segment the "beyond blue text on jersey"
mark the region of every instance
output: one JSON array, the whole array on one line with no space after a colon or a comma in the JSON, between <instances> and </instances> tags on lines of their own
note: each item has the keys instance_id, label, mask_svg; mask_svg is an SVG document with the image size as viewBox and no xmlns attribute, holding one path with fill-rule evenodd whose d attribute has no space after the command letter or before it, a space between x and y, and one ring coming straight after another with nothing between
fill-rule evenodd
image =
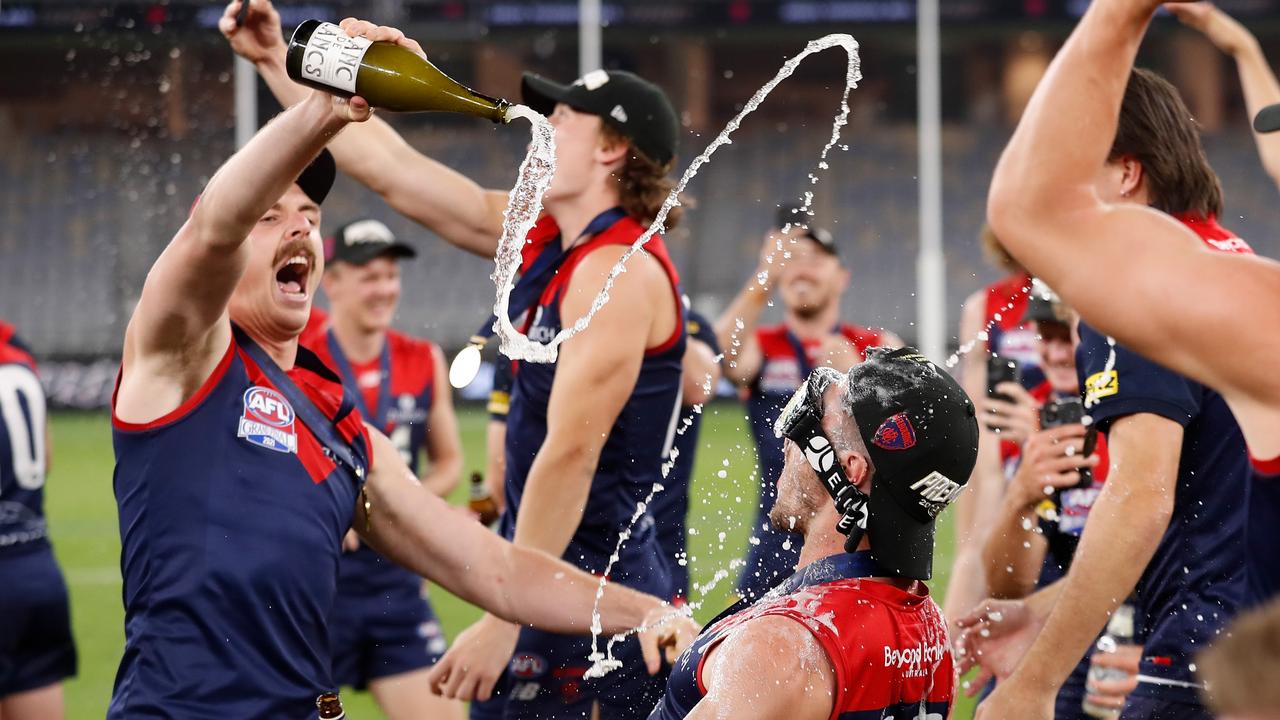
<instances>
[{"instance_id":1,"label":"beyond blue text on jersey","mask_svg":"<svg viewBox=\"0 0 1280 720\"><path fill-rule=\"evenodd\" d=\"M116 464L114 479L122 544L125 644L108 718L315 718L315 698L332 687L327 623L335 595L340 541L350 526L361 480L335 464L280 390L237 339L232 341L211 377L180 408L152 422L134 425L112 415ZM359 413L337 377L305 348L299 348L296 366L287 374L367 466L369 441Z\"/></svg>"},{"instance_id":2,"label":"beyond blue text on jersey","mask_svg":"<svg viewBox=\"0 0 1280 720\"><path fill-rule=\"evenodd\" d=\"M1144 646L1137 696L1199 706L1193 670L1194 655L1207 646L1241 607L1246 597L1245 550L1245 522L1249 488L1249 467L1244 441L1232 414L1219 394L1149 361L1124 347L1114 345L1114 363L1109 360L1113 351L1106 338L1081 321L1077 365L1086 398L1086 409L1104 433L1116 419L1139 413L1151 413L1180 424L1184 430L1172 516L1167 530L1136 588L1137 616L1142 619L1138 638Z\"/></svg>"},{"instance_id":3,"label":"beyond blue text on jersey","mask_svg":"<svg viewBox=\"0 0 1280 720\"><path fill-rule=\"evenodd\" d=\"M423 578L385 558L362 542L357 550L343 553L339 564L338 593L329 624L335 683L365 689L371 681L424 668L436 663L447 648L438 619L423 593ZM369 363L357 364L349 362L331 330L303 337L303 343L330 367L337 370L347 389L361 401L361 415L391 440L416 477L420 475L420 460L426 446L429 417L433 404L436 350L432 343L388 330L381 354Z\"/></svg>"},{"instance_id":4,"label":"beyond blue text on jersey","mask_svg":"<svg viewBox=\"0 0 1280 720\"><path fill-rule=\"evenodd\" d=\"M46 476L46 400L33 356L8 325L0 321L0 589L0 682L0 701L9 696L50 686L76 674L76 651L72 637L67 588L49 542L43 504L43 492Z\"/></svg>"}]
</instances>

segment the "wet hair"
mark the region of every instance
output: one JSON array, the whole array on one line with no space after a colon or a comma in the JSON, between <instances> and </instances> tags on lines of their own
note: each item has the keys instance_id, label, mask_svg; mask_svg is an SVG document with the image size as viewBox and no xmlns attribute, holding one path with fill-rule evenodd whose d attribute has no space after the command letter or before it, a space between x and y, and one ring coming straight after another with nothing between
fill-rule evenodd
<instances>
[{"instance_id":1,"label":"wet hair","mask_svg":"<svg viewBox=\"0 0 1280 720\"><path fill-rule=\"evenodd\" d=\"M1021 274L1026 272L1022 265L1011 255L1007 252L989 224L984 223L979 235L980 246L984 257L989 264L1009 274Z\"/></svg>"},{"instance_id":2,"label":"wet hair","mask_svg":"<svg viewBox=\"0 0 1280 720\"><path fill-rule=\"evenodd\" d=\"M1268 604L1238 617L1211 647L1197 657L1200 677L1206 682L1205 701L1216 715L1256 715L1269 717L1280 704L1280 685L1274 681L1280 676L1280 599L1274 599Z\"/></svg>"},{"instance_id":3,"label":"wet hair","mask_svg":"<svg viewBox=\"0 0 1280 720\"><path fill-rule=\"evenodd\" d=\"M1125 90L1115 137L1107 161L1115 161L1127 156L1135 158L1141 163L1151 206L1168 214L1192 214L1203 218L1221 214L1223 207L1223 196L1219 179L1209 163L1201 143L1199 128L1176 89L1166 80L1150 70L1136 68L1131 74Z\"/></svg>"},{"instance_id":4,"label":"wet hair","mask_svg":"<svg viewBox=\"0 0 1280 720\"><path fill-rule=\"evenodd\" d=\"M615 174L619 185L620 202L625 212L645 227L649 227L676 184L668 175L676 160L661 165L637 149L630 139L609 125L601 123L601 137L608 144L621 143L628 145L628 154L621 167ZM677 226L682 216L682 207L674 206L670 210L664 222L665 229L669 231Z\"/></svg>"}]
</instances>

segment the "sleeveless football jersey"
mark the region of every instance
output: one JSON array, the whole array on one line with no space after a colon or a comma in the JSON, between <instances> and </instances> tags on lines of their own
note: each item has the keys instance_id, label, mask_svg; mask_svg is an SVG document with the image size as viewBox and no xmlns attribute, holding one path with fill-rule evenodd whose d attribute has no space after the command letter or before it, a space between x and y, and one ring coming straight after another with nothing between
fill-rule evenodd
<instances>
[{"instance_id":1,"label":"sleeveless football jersey","mask_svg":"<svg viewBox=\"0 0 1280 720\"><path fill-rule=\"evenodd\" d=\"M638 505L661 476L661 466L671 443L680 402L682 362L686 339L678 275L660 236L653 236L644 249L660 263L669 280L679 317L671 336L660 345L646 351L635 387L619 414L601 452L582 519L562 558L588 571L602 572ZM506 507L501 526L505 537L512 538L528 473L547 433L547 410L557 365L521 361L515 373L506 436ZM587 254L598 247L632 244L645 230L636 220L618 213L612 224L565 251L557 271L540 295L523 331L539 343L549 341L561 328L560 305L575 268ZM643 516L611 572L616 580L655 594L667 592L666 569L655 539L652 516ZM531 231L525 250L525 264L530 267L543 252L560 252L559 230L551 216L544 216ZM638 586L633 579L648 578Z\"/></svg>"},{"instance_id":2,"label":"sleeveless football jersey","mask_svg":"<svg viewBox=\"0 0 1280 720\"><path fill-rule=\"evenodd\" d=\"M431 343L388 330L382 354L371 362L363 365L351 363L342 351L331 329L306 339L306 346L339 375L344 385L357 399L357 407L365 420L389 438L413 473L418 476L428 431L427 420L433 400L436 351ZM419 586L422 581L418 575L384 558L365 543L361 543L357 550L343 554L340 565L339 585L345 595L348 591L374 594L390 586Z\"/></svg>"},{"instance_id":3,"label":"sleeveless football jersey","mask_svg":"<svg viewBox=\"0 0 1280 720\"><path fill-rule=\"evenodd\" d=\"M368 467L369 440L352 397L345 393L339 379L305 348L300 348L294 369L261 368L242 339L233 339L215 370L195 394L174 411L148 424L128 423L113 416L114 485L119 511L125 615L125 647L107 717L113 718L315 717L315 697L331 689L327 623L335 592L340 541L350 525L362 479L336 464L269 375L285 374L334 426L364 467Z\"/></svg>"}]
</instances>

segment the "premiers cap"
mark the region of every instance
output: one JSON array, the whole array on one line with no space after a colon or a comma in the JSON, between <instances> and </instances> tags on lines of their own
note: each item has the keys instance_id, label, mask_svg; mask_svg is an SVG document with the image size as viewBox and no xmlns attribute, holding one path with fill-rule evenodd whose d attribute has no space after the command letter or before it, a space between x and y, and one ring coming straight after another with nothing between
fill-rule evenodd
<instances>
[{"instance_id":1,"label":"premiers cap","mask_svg":"<svg viewBox=\"0 0 1280 720\"><path fill-rule=\"evenodd\" d=\"M1254 129L1259 133L1267 133L1280 131L1280 103L1267 106L1261 109L1255 117L1253 123Z\"/></svg>"},{"instance_id":2,"label":"premiers cap","mask_svg":"<svg viewBox=\"0 0 1280 720\"><path fill-rule=\"evenodd\" d=\"M311 200L317 204L322 204L331 189L336 177L336 163L330 152L326 149L322 149L320 153L303 171L295 182Z\"/></svg>"},{"instance_id":3,"label":"premiers cap","mask_svg":"<svg viewBox=\"0 0 1280 720\"><path fill-rule=\"evenodd\" d=\"M525 73L522 82L522 100L529 107L544 115L550 115L557 103L563 103L579 111L599 116L606 123L630 139L643 154L661 165L665 165L673 160L677 151L679 127L678 117L665 93L657 86L630 72L594 70L569 85L561 85L535 74Z\"/></svg>"},{"instance_id":4,"label":"premiers cap","mask_svg":"<svg viewBox=\"0 0 1280 720\"><path fill-rule=\"evenodd\" d=\"M789 223L801 230L803 236L813 241L826 253L839 258L839 253L832 234L824 228L811 225L809 214L804 210L802 205L794 203L785 203L780 205L776 219L775 225L779 230Z\"/></svg>"},{"instance_id":5,"label":"premiers cap","mask_svg":"<svg viewBox=\"0 0 1280 720\"><path fill-rule=\"evenodd\" d=\"M325 240L325 255L326 263L346 262L355 265L363 265L379 257L404 258L406 259L416 257L416 250L409 245L398 241L386 225L375 219L363 219L353 221L339 227L333 236Z\"/></svg>"},{"instance_id":6,"label":"premiers cap","mask_svg":"<svg viewBox=\"0 0 1280 720\"><path fill-rule=\"evenodd\" d=\"M1048 285L1038 278L1033 278L1028 296L1028 306L1021 321L1026 322L1049 322L1068 323L1071 319L1071 314L1068 308Z\"/></svg>"},{"instance_id":7,"label":"premiers cap","mask_svg":"<svg viewBox=\"0 0 1280 720\"><path fill-rule=\"evenodd\" d=\"M871 543L871 555L885 570L897 576L925 580L931 578L936 516L965 488L977 457L978 427L974 405L953 377L911 347L897 349L875 348L868 351L867 360L851 369L848 376L851 410L875 470L868 504L867 533Z\"/></svg>"}]
</instances>

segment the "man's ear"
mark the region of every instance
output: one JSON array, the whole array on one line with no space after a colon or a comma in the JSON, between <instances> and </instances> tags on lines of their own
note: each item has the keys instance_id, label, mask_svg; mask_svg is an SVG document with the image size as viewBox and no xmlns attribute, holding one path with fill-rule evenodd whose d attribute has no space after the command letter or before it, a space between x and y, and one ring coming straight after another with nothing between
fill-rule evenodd
<instances>
[{"instance_id":1,"label":"man's ear","mask_svg":"<svg viewBox=\"0 0 1280 720\"><path fill-rule=\"evenodd\" d=\"M602 132L599 145L595 153L597 161L607 166L621 166L631 151L630 142L612 137Z\"/></svg>"},{"instance_id":2,"label":"man's ear","mask_svg":"<svg viewBox=\"0 0 1280 720\"><path fill-rule=\"evenodd\" d=\"M856 451L850 449L838 450L838 456L846 476L859 490L869 494L871 487L871 467L866 456Z\"/></svg>"}]
</instances>

